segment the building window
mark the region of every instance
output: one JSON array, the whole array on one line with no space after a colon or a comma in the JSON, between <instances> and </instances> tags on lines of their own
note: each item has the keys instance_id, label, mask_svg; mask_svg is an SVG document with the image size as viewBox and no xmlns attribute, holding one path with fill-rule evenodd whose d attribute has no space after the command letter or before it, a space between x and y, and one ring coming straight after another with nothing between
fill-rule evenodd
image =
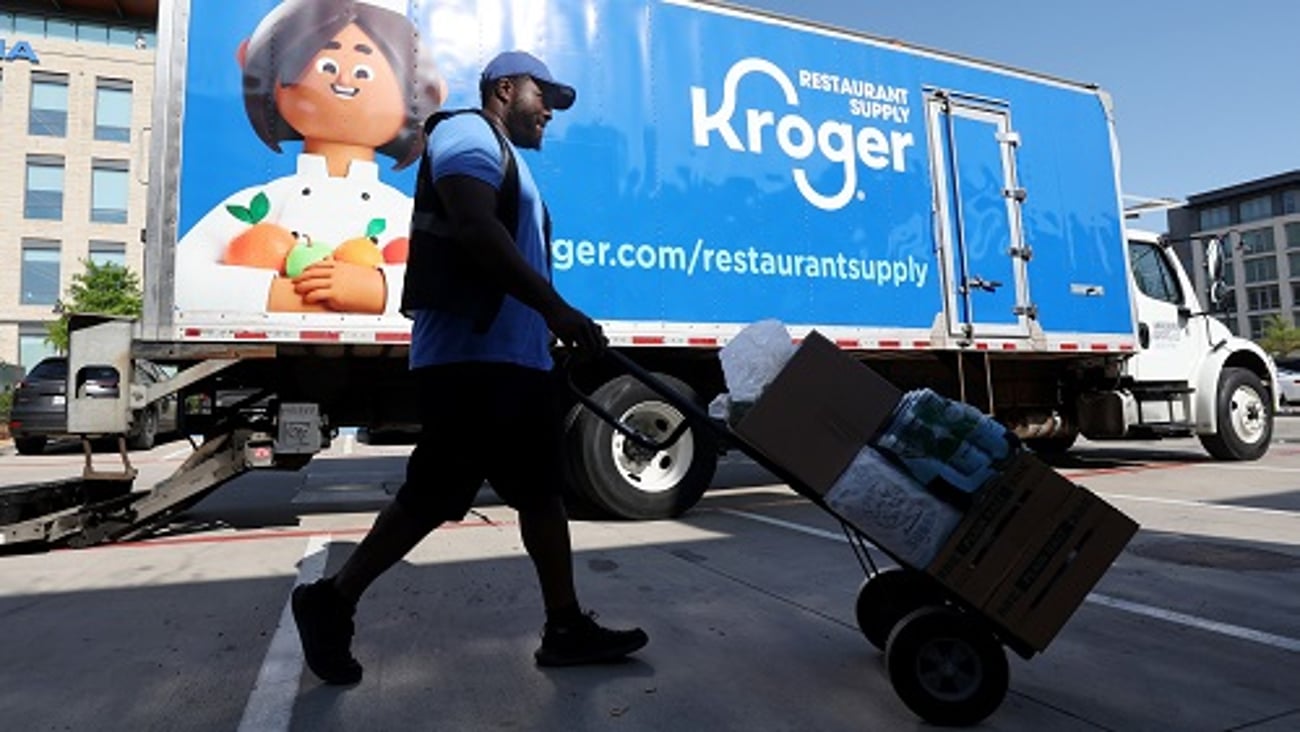
<instances>
[{"instance_id":1,"label":"building window","mask_svg":"<svg viewBox=\"0 0 1300 732\"><path fill-rule=\"evenodd\" d=\"M1216 207L1200 211L1200 230L1205 231L1228 226L1231 224L1230 208L1226 205Z\"/></svg>"},{"instance_id":2,"label":"building window","mask_svg":"<svg viewBox=\"0 0 1300 732\"><path fill-rule=\"evenodd\" d=\"M1300 279L1300 252L1292 252L1287 254L1287 259L1289 278L1294 279ZM1300 300L1295 301L1300 305Z\"/></svg>"},{"instance_id":3,"label":"building window","mask_svg":"<svg viewBox=\"0 0 1300 732\"><path fill-rule=\"evenodd\" d=\"M1275 257L1270 256L1243 261L1243 275L1245 284L1272 281L1278 279L1277 262Z\"/></svg>"},{"instance_id":4,"label":"building window","mask_svg":"<svg viewBox=\"0 0 1300 732\"><path fill-rule=\"evenodd\" d=\"M1242 232L1240 244L1244 256L1248 256L1276 251L1273 228L1269 227Z\"/></svg>"},{"instance_id":5,"label":"building window","mask_svg":"<svg viewBox=\"0 0 1300 732\"><path fill-rule=\"evenodd\" d=\"M1247 288L1247 311L1274 310L1279 309L1281 304L1279 287L1275 285L1268 285L1256 287Z\"/></svg>"},{"instance_id":6,"label":"building window","mask_svg":"<svg viewBox=\"0 0 1300 732\"><path fill-rule=\"evenodd\" d=\"M1246 222L1269 218L1273 216L1272 203L1272 195L1265 195L1242 201L1239 209L1241 222Z\"/></svg>"},{"instance_id":7,"label":"building window","mask_svg":"<svg viewBox=\"0 0 1300 732\"><path fill-rule=\"evenodd\" d=\"M28 131L30 135L41 136L65 137L67 133L68 91L68 79L67 75L35 72L32 76Z\"/></svg>"},{"instance_id":8,"label":"building window","mask_svg":"<svg viewBox=\"0 0 1300 732\"><path fill-rule=\"evenodd\" d=\"M94 160L92 170L92 182L91 221L102 223L127 223L128 176L129 164L125 161L103 160Z\"/></svg>"},{"instance_id":9,"label":"building window","mask_svg":"<svg viewBox=\"0 0 1300 732\"><path fill-rule=\"evenodd\" d=\"M28 373L43 359L57 354L56 350L47 340L48 336L44 325L38 324L21 324L19 328L19 363Z\"/></svg>"},{"instance_id":10,"label":"building window","mask_svg":"<svg viewBox=\"0 0 1300 732\"><path fill-rule=\"evenodd\" d=\"M122 267L126 267L126 247L124 243L92 240L89 246L89 259L97 265L114 264Z\"/></svg>"},{"instance_id":11,"label":"building window","mask_svg":"<svg viewBox=\"0 0 1300 732\"><path fill-rule=\"evenodd\" d=\"M129 142L131 135L132 101L132 85L129 80L99 79L97 82L94 138L98 140L121 142Z\"/></svg>"},{"instance_id":12,"label":"building window","mask_svg":"<svg viewBox=\"0 0 1300 732\"><path fill-rule=\"evenodd\" d=\"M64 164L61 156L38 156L27 157L26 183L24 207L24 217L28 219L53 220L62 220L63 213Z\"/></svg>"},{"instance_id":13,"label":"building window","mask_svg":"<svg viewBox=\"0 0 1300 732\"><path fill-rule=\"evenodd\" d=\"M1283 215L1300 213L1300 190L1284 191L1282 200L1283 204Z\"/></svg>"},{"instance_id":14,"label":"building window","mask_svg":"<svg viewBox=\"0 0 1300 732\"><path fill-rule=\"evenodd\" d=\"M22 245L21 287L20 305L54 305L59 298L60 262L60 246L58 241L39 239L23 239Z\"/></svg>"},{"instance_id":15,"label":"building window","mask_svg":"<svg viewBox=\"0 0 1300 732\"><path fill-rule=\"evenodd\" d=\"M1248 316L1248 320L1250 333L1249 337L1253 340L1257 340L1262 337L1267 327L1279 313L1268 313L1266 314L1252 315Z\"/></svg>"},{"instance_id":16,"label":"building window","mask_svg":"<svg viewBox=\"0 0 1300 732\"><path fill-rule=\"evenodd\" d=\"M1225 259L1224 264L1222 278L1224 283L1231 288L1235 283L1235 269L1233 261L1230 259Z\"/></svg>"},{"instance_id":17,"label":"building window","mask_svg":"<svg viewBox=\"0 0 1300 732\"><path fill-rule=\"evenodd\" d=\"M1284 228L1285 232L1286 244L1288 248L1300 248L1300 222L1286 224Z\"/></svg>"},{"instance_id":18,"label":"building window","mask_svg":"<svg viewBox=\"0 0 1300 732\"><path fill-rule=\"evenodd\" d=\"M77 25L75 22L63 19L49 18L46 21L45 37L53 39L75 41L77 38Z\"/></svg>"}]
</instances>

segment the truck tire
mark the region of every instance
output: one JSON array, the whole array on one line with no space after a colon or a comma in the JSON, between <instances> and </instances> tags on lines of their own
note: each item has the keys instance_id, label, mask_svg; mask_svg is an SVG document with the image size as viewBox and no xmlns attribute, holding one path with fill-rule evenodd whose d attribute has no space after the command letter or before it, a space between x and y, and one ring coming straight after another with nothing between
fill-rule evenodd
<instances>
[{"instance_id":1,"label":"truck tire","mask_svg":"<svg viewBox=\"0 0 1300 732\"><path fill-rule=\"evenodd\" d=\"M1268 393L1259 377L1248 369L1231 367L1223 369L1220 376L1216 404L1218 430L1215 434L1199 436L1202 445L1211 456L1218 460L1233 461L1256 460L1268 452L1273 426L1273 412Z\"/></svg>"},{"instance_id":2,"label":"truck tire","mask_svg":"<svg viewBox=\"0 0 1300 732\"><path fill-rule=\"evenodd\" d=\"M137 415L140 420L139 431L130 435L128 442L131 449L138 450L149 450L155 446L159 423L158 413L152 409L145 409Z\"/></svg>"},{"instance_id":3,"label":"truck tire","mask_svg":"<svg viewBox=\"0 0 1300 732\"><path fill-rule=\"evenodd\" d=\"M569 433L568 445L571 476L580 499L584 499L608 516L631 520L652 520L676 517L693 507L711 483L717 463L718 449L713 436L700 429L690 429L673 445L654 455L638 454L634 444L593 413L579 406ZM657 441L667 437L685 417L680 411L632 376L620 376L603 385L591 397L612 415ZM689 399L698 399L692 389L681 381L666 375L656 374L663 382Z\"/></svg>"},{"instance_id":4,"label":"truck tire","mask_svg":"<svg viewBox=\"0 0 1300 732\"><path fill-rule=\"evenodd\" d=\"M1073 447L1079 436L1079 432L1071 430L1051 437L1037 438L1029 438L1024 441L1026 446L1038 453L1051 456L1060 456L1065 454Z\"/></svg>"},{"instance_id":5,"label":"truck tire","mask_svg":"<svg viewBox=\"0 0 1300 732\"><path fill-rule=\"evenodd\" d=\"M34 455L43 453L47 443L47 438L43 436L32 436L30 437L15 438L14 443L16 451L20 454L25 455Z\"/></svg>"}]
</instances>

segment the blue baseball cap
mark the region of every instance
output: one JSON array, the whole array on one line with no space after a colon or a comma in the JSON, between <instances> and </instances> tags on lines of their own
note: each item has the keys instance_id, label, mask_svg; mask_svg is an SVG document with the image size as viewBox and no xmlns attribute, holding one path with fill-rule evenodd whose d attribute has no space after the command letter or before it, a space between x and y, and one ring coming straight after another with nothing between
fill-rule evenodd
<instances>
[{"instance_id":1,"label":"blue baseball cap","mask_svg":"<svg viewBox=\"0 0 1300 732\"><path fill-rule=\"evenodd\" d=\"M575 89L554 79L545 63L531 54L521 51L507 51L498 55L487 64L482 73L481 83L491 82L503 78L526 75L534 79L542 89L545 102L552 110L564 110L570 108L576 99Z\"/></svg>"}]
</instances>

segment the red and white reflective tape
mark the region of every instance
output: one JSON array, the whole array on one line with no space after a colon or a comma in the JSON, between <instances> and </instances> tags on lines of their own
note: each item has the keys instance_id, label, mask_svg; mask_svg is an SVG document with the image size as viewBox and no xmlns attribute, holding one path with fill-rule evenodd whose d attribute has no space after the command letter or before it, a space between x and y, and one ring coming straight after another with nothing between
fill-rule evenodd
<instances>
[{"instance_id":1,"label":"red and white reflective tape","mask_svg":"<svg viewBox=\"0 0 1300 732\"><path fill-rule=\"evenodd\" d=\"M264 329L191 327L180 328L179 335L182 341L227 342L353 344L405 345L411 343L411 332L405 331L342 330L318 329ZM1048 341L1042 348L1027 340L977 340L965 349L980 352L1131 354L1137 350L1136 343L1124 341ZM731 336L688 334L641 334L614 332L609 334L611 345L638 347L676 347L716 349L726 344ZM930 340L918 339L833 337L835 344L845 350L917 351L955 350ZM796 337L793 342L798 345L804 339Z\"/></svg>"}]
</instances>

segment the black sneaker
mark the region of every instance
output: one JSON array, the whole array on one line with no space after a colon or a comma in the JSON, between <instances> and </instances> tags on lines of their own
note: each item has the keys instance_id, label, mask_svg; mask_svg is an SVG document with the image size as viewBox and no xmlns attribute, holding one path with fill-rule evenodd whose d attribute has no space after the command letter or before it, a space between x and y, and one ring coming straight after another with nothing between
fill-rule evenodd
<instances>
[{"instance_id":1,"label":"black sneaker","mask_svg":"<svg viewBox=\"0 0 1300 732\"><path fill-rule=\"evenodd\" d=\"M543 633L541 647L534 653L538 666L566 666L601 663L619 660L645 646L648 642L648 635L639 628L624 630L606 629L595 622L595 613L588 612L572 625L563 626L547 623Z\"/></svg>"},{"instance_id":2,"label":"black sneaker","mask_svg":"<svg viewBox=\"0 0 1300 732\"><path fill-rule=\"evenodd\" d=\"M354 632L353 616L355 608L337 593L329 578L309 584L295 587L291 597L291 607L298 630L307 666L325 683L339 685L356 684L362 679L363 668L350 653L350 645Z\"/></svg>"}]
</instances>

